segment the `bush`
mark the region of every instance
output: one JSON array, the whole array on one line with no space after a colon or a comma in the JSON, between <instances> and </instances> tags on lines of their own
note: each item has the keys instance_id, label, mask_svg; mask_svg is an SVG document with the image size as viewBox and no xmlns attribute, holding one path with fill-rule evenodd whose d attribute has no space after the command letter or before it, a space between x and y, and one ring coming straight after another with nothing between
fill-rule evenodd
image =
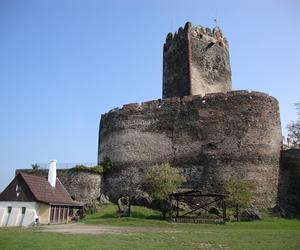
<instances>
[{"instance_id":1,"label":"bush","mask_svg":"<svg viewBox=\"0 0 300 250\"><path fill-rule=\"evenodd\" d=\"M100 165L95 166L91 167L88 167L84 165L77 165L69 170L72 170L70 171L78 172L82 171L83 172L87 172L101 174L103 173L103 167Z\"/></svg>"},{"instance_id":2,"label":"bush","mask_svg":"<svg viewBox=\"0 0 300 250\"><path fill-rule=\"evenodd\" d=\"M40 166L39 165L35 163L36 164L32 164L32 169L35 170L39 170L40 168Z\"/></svg>"},{"instance_id":3,"label":"bush","mask_svg":"<svg viewBox=\"0 0 300 250\"><path fill-rule=\"evenodd\" d=\"M111 168L112 167L112 163L111 159L107 156L104 156L103 161L99 164L101 165L103 169L103 173L107 173Z\"/></svg>"},{"instance_id":4,"label":"bush","mask_svg":"<svg viewBox=\"0 0 300 250\"><path fill-rule=\"evenodd\" d=\"M179 186L186 181L185 177L181 175L177 168L171 167L169 163L165 164L157 164L150 168L150 169L147 173L144 178L144 188L150 195L153 199L158 201L163 217L165 218L167 210L167 200L170 193L176 191Z\"/></svg>"},{"instance_id":5,"label":"bush","mask_svg":"<svg viewBox=\"0 0 300 250\"><path fill-rule=\"evenodd\" d=\"M227 195L226 202L228 206L232 208L235 207L236 209L236 215L238 221L239 217L240 209L248 207L251 203L253 199L253 193L255 189L255 188L254 184L248 181L243 180L237 176L233 177L226 183L224 188Z\"/></svg>"}]
</instances>

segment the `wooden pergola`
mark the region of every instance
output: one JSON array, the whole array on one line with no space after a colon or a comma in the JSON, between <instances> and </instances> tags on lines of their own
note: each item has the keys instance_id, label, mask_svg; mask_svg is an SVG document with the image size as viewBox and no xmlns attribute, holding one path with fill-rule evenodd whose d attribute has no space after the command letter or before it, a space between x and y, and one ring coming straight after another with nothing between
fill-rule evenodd
<instances>
[{"instance_id":1,"label":"wooden pergola","mask_svg":"<svg viewBox=\"0 0 300 250\"><path fill-rule=\"evenodd\" d=\"M214 193L203 193L199 190L189 190L187 191L180 191L169 194L170 204L173 204L174 199L176 202L175 206L170 205L171 211L171 216L175 211L175 217L171 218L176 222L182 222L205 223L226 223L226 206L225 199L226 195L222 194ZM204 219L199 216L191 216L197 212L204 211L209 212L210 207L219 204L217 207L221 209L221 213L219 214L216 213L217 218L213 219ZM191 209L190 211L184 211L181 213L179 205L180 202L183 202L188 205ZM194 198L202 198L200 203L199 200L196 203ZM221 207L220 205L221 202Z\"/></svg>"}]
</instances>

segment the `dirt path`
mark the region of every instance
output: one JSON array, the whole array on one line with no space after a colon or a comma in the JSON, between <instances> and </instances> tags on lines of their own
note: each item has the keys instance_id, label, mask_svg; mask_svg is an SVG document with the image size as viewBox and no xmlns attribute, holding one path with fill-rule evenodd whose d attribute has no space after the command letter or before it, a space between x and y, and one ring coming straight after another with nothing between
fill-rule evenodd
<instances>
[{"instance_id":1,"label":"dirt path","mask_svg":"<svg viewBox=\"0 0 300 250\"><path fill-rule=\"evenodd\" d=\"M119 227L115 226L97 225L89 225L77 223L78 224L67 224L53 225L41 226L41 231L44 232L52 232L68 234L92 234L96 235L101 234L120 234L134 233L157 232L176 232L176 230L170 228L166 228L144 227Z\"/></svg>"}]
</instances>

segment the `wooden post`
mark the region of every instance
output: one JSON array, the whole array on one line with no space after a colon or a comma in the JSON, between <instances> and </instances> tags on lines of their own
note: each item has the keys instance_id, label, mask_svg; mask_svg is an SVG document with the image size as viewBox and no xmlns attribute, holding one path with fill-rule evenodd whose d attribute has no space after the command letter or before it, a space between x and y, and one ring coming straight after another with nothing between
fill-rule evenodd
<instances>
[{"instance_id":1,"label":"wooden post","mask_svg":"<svg viewBox=\"0 0 300 250\"><path fill-rule=\"evenodd\" d=\"M60 223L60 218L61 208L62 207L58 206L58 223Z\"/></svg>"},{"instance_id":2,"label":"wooden post","mask_svg":"<svg viewBox=\"0 0 300 250\"><path fill-rule=\"evenodd\" d=\"M236 204L236 216L238 222L239 220L239 206L240 205Z\"/></svg>"},{"instance_id":3,"label":"wooden post","mask_svg":"<svg viewBox=\"0 0 300 250\"><path fill-rule=\"evenodd\" d=\"M128 207L128 216L131 217L132 216L131 211L131 198L129 198Z\"/></svg>"},{"instance_id":4,"label":"wooden post","mask_svg":"<svg viewBox=\"0 0 300 250\"><path fill-rule=\"evenodd\" d=\"M168 199L168 214L170 219L172 220L172 209L171 202L171 198L169 195L167 199Z\"/></svg>"},{"instance_id":5,"label":"wooden post","mask_svg":"<svg viewBox=\"0 0 300 250\"><path fill-rule=\"evenodd\" d=\"M179 216L179 198L180 197L176 196L176 218L180 217Z\"/></svg>"},{"instance_id":6,"label":"wooden post","mask_svg":"<svg viewBox=\"0 0 300 250\"><path fill-rule=\"evenodd\" d=\"M54 218L53 222L54 224L57 223L57 208L58 207L54 206Z\"/></svg>"},{"instance_id":7,"label":"wooden post","mask_svg":"<svg viewBox=\"0 0 300 250\"><path fill-rule=\"evenodd\" d=\"M222 201L223 218L223 221L226 222L226 203L224 199Z\"/></svg>"},{"instance_id":8,"label":"wooden post","mask_svg":"<svg viewBox=\"0 0 300 250\"><path fill-rule=\"evenodd\" d=\"M67 224L69 221L69 207L67 207Z\"/></svg>"},{"instance_id":9,"label":"wooden post","mask_svg":"<svg viewBox=\"0 0 300 250\"><path fill-rule=\"evenodd\" d=\"M64 224L65 222L65 209L67 208L63 207L62 212L63 210L63 217L62 218Z\"/></svg>"}]
</instances>

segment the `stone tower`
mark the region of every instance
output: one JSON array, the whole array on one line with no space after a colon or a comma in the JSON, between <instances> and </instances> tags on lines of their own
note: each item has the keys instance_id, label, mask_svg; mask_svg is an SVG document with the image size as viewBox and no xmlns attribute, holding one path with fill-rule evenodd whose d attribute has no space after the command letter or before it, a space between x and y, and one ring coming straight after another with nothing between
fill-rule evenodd
<instances>
[{"instance_id":1,"label":"stone tower","mask_svg":"<svg viewBox=\"0 0 300 250\"><path fill-rule=\"evenodd\" d=\"M178 31L174 35L170 32L167 36L163 51L163 98L180 97L190 95L200 95L204 96L207 93L232 91L231 76L231 72L229 56L228 44L226 39L223 35L221 30L218 26L212 30L208 28L204 28L200 26L194 27L188 22L183 29L181 26Z\"/></svg>"}]
</instances>

